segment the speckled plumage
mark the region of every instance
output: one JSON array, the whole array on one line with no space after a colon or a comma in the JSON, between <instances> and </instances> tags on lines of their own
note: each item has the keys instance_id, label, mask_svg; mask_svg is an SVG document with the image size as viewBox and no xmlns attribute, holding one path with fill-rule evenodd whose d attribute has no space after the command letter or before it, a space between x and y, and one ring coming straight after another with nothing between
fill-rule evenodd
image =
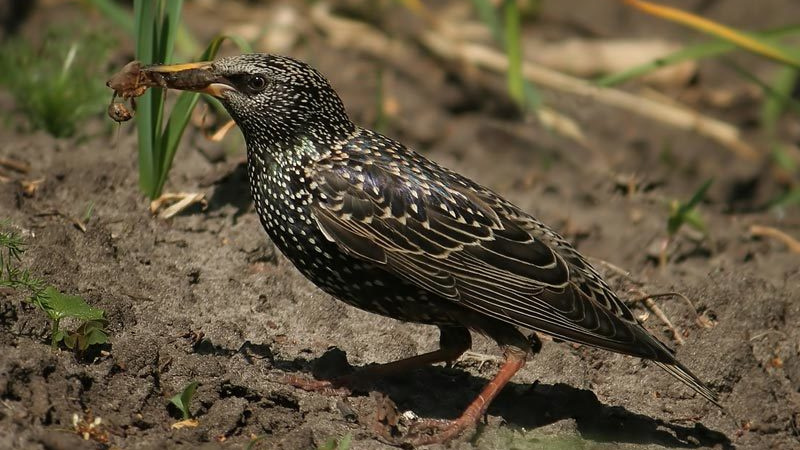
<instances>
[{"instance_id":1,"label":"speckled plumage","mask_svg":"<svg viewBox=\"0 0 800 450\"><path fill-rule=\"evenodd\" d=\"M388 137L352 124L340 99L322 75L304 63L286 57L259 54L220 59L212 67L232 89L222 99L247 140L249 180L258 216L273 242L309 280L336 298L365 310L406 321L438 325L446 334L463 336L469 328L493 337L501 345L530 353L531 343L519 330L534 330L564 339L652 360L712 402L717 396L676 360L669 349L648 333L585 259L557 233L490 190L423 157ZM265 77L266 86L251 89L255 76Z\"/></svg>"}]
</instances>

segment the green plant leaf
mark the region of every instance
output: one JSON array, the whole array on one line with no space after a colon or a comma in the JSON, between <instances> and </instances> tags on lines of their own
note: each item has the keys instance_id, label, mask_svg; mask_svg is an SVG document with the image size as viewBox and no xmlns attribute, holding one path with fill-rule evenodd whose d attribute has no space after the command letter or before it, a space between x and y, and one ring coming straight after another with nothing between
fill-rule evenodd
<instances>
[{"instance_id":1,"label":"green plant leaf","mask_svg":"<svg viewBox=\"0 0 800 450\"><path fill-rule=\"evenodd\" d=\"M68 336L63 330L59 330L59 331L54 332L51 338L51 343L52 341L53 345L66 340ZM72 348L70 345L65 343L65 344L68 348Z\"/></svg>"},{"instance_id":2,"label":"green plant leaf","mask_svg":"<svg viewBox=\"0 0 800 450\"><path fill-rule=\"evenodd\" d=\"M64 294L52 286L48 286L41 295L41 304L52 320L58 320L69 317L88 321L95 320L102 320L105 312L101 309L89 306L84 299L78 296Z\"/></svg>"},{"instance_id":3,"label":"green plant leaf","mask_svg":"<svg viewBox=\"0 0 800 450\"><path fill-rule=\"evenodd\" d=\"M692 209L700 203L705 197L707 191L713 183L713 178L712 178L705 181L695 192L689 201L685 205L683 208L684 212Z\"/></svg>"},{"instance_id":4,"label":"green plant leaf","mask_svg":"<svg viewBox=\"0 0 800 450\"><path fill-rule=\"evenodd\" d=\"M149 90L137 100L137 113L136 117L138 137L139 181L140 187L150 198L154 198L153 190L156 180L154 156L156 132L153 109L153 90ZM151 0L134 0L134 17L136 33L136 59L145 64L152 64L154 60L154 45L155 33L154 26L156 18L155 11L155 2Z\"/></svg>"},{"instance_id":5,"label":"green plant leaf","mask_svg":"<svg viewBox=\"0 0 800 450\"><path fill-rule=\"evenodd\" d=\"M673 235L679 230L681 226L687 223L700 231L705 231L705 225L699 215L691 215L693 209L704 199L707 192L713 182L713 178L703 183L695 192L688 202L684 203L673 201L670 206L671 211L667 223L667 228L669 235Z\"/></svg>"},{"instance_id":6,"label":"green plant leaf","mask_svg":"<svg viewBox=\"0 0 800 450\"><path fill-rule=\"evenodd\" d=\"M702 217L700 213L695 208L686 212L684 216L684 222L687 226L703 233L707 232L707 227L705 221Z\"/></svg>"},{"instance_id":7,"label":"green plant leaf","mask_svg":"<svg viewBox=\"0 0 800 450\"><path fill-rule=\"evenodd\" d=\"M793 107L796 113L800 108L797 107L798 103L792 96L792 92L797 82L800 75L800 70L794 67L787 66L780 69L774 80L769 86L770 90L764 100L761 111L761 122L764 127L767 134L771 139L775 138L777 127L777 122L787 107Z\"/></svg>"},{"instance_id":8,"label":"green plant leaf","mask_svg":"<svg viewBox=\"0 0 800 450\"><path fill-rule=\"evenodd\" d=\"M157 62L168 64L173 61L172 57L173 55L174 45L178 32L180 16L183 0L167 0L162 5L163 11L162 26L162 30L158 37L160 46L159 53L161 60Z\"/></svg>"},{"instance_id":9,"label":"green plant leaf","mask_svg":"<svg viewBox=\"0 0 800 450\"><path fill-rule=\"evenodd\" d=\"M342 438L339 442L337 450L349 450L351 446L352 440L352 435L353 434L349 433L342 437Z\"/></svg>"},{"instance_id":10,"label":"green plant leaf","mask_svg":"<svg viewBox=\"0 0 800 450\"><path fill-rule=\"evenodd\" d=\"M318 448L318 450L349 450L352 444L352 434L348 433L340 438L329 438L323 445Z\"/></svg>"},{"instance_id":11,"label":"green plant leaf","mask_svg":"<svg viewBox=\"0 0 800 450\"><path fill-rule=\"evenodd\" d=\"M171 398L170 402L178 408L181 412L184 420L190 419L190 403L195 393L199 383L195 381L188 384L182 391Z\"/></svg>"},{"instance_id":12,"label":"green plant leaf","mask_svg":"<svg viewBox=\"0 0 800 450\"><path fill-rule=\"evenodd\" d=\"M105 322L98 320L91 320L83 323L74 333L68 335L73 337L76 344L77 350L84 351L93 345L100 345L108 343L108 335L105 329ZM74 348L74 347L67 344L69 348Z\"/></svg>"}]
</instances>

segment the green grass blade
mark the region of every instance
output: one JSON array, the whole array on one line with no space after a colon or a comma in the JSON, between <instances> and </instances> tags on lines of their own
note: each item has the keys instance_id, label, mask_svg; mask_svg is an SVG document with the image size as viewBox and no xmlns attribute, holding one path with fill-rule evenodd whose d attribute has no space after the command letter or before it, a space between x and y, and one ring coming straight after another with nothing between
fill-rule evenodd
<instances>
[{"instance_id":1,"label":"green grass blade","mask_svg":"<svg viewBox=\"0 0 800 450\"><path fill-rule=\"evenodd\" d=\"M780 70L774 80L769 86L769 94L765 99L761 111L761 122L770 138L774 138L777 127L777 122L782 114L787 108L791 108L796 112L800 113L800 103L792 97L792 91L797 82L800 75L800 70L794 67L786 66Z\"/></svg>"},{"instance_id":2,"label":"green grass blade","mask_svg":"<svg viewBox=\"0 0 800 450\"><path fill-rule=\"evenodd\" d=\"M703 231L703 221L698 215L691 215L694 209L705 197L707 192L714 180L712 178L705 181L695 192L689 201L685 203L676 202L672 204L674 209L670 215L667 222L667 229L669 234L674 235L680 229L682 225L687 223L699 230Z\"/></svg>"},{"instance_id":3,"label":"green grass blade","mask_svg":"<svg viewBox=\"0 0 800 450\"><path fill-rule=\"evenodd\" d=\"M171 63L175 41L179 31L179 21L183 0L166 0L164 7L164 13L162 27L162 31L160 37L161 48L159 52L163 59L160 62L167 64Z\"/></svg>"},{"instance_id":4,"label":"green grass blade","mask_svg":"<svg viewBox=\"0 0 800 450\"><path fill-rule=\"evenodd\" d=\"M161 140L165 98L166 93L161 89L149 89L145 95L150 95L150 109L153 135L152 158L153 170L154 176L153 183L150 188L150 199L156 198L159 194L157 187L157 182L162 169L164 159L163 144ZM147 63L164 63L164 59L163 46L162 45L164 33L170 31L165 28L166 21L163 15L164 8L162 3L169 0L154 0L155 17L153 23L153 58Z\"/></svg>"},{"instance_id":5,"label":"green grass blade","mask_svg":"<svg viewBox=\"0 0 800 450\"><path fill-rule=\"evenodd\" d=\"M689 201L680 208L684 212L691 210L697 206L705 197L708 190L713 183L714 179L710 178L703 183L693 195Z\"/></svg>"},{"instance_id":6,"label":"green grass blade","mask_svg":"<svg viewBox=\"0 0 800 450\"><path fill-rule=\"evenodd\" d=\"M607 75L595 81L598 86L613 86L635 78L643 76L661 68L690 60L697 60L720 55L730 52L739 48L732 43L720 40L715 40L686 47L668 55L614 74ZM764 39L775 39L794 34L800 33L800 24L757 33Z\"/></svg>"},{"instance_id":7,"label":"green grass blade","mask_svg":"<svg viewBox=\"0 0 800 450\"><path fill-rule=\"evenodd\" d=\"M797 172L797 166L792 157L788 155L785 147L777 142L776 130L778 121L781 115L786 109L790 109L796 114L800 114L800 102L792 97L792 92L798 77L798 70L790 66L785 66L779 73L775 81L771 85L764 82L755 75L731 61L726 61L727 65L744 78L759 86L765 94L765 98L761 113L761 122L771 143L771 154L773 162L779 167L791 174Z\"/></svg>"},{"instance_id":8,"label":"green grass blade","mask_svg":"<svg viewBox=\"0 0 800 450\"><path fill-rule=\"evenodd\" d=\"M622 0L627 4L648 14L689 27L697 31L711 35L734 44L753 53L766 57L785 64L800 68L800 52L783 46L772 41L750 33L744 32L680 9L643 0Z\"/></svg>"},{"instance_id":9,"label":"green grass blade","mask_svg":"<svg viewBox=\"0 0 800 450\"><path fill-rule=\"evenodd\" d=\"M153 91L149 90L137 100L138 107L137 118L138 143L139 149L139 181L140 187L147 196L153 199L156 180L155 166L153 161L155 142L155 131L153 109ZM137 36L136 43L136 58L146 64L153 62L153 48L155 15L154 2L147 0L134 0L134 19Z\"/></svg>"},{"instance_id":10,"label":"green grass blade","mask_svg":"<svg viewBox=\"0 0 800 450\"><path fill-rule=\"evenodd\" d=\"M178 145L191 117L191 114L199 99L200 94L191 92L185 92L180 95L173 108L161 137L163 163L159 168L157 185L155 187L156 197L161 194L168 174L171 168Z\"/></svg>"},{"instance_id":11,"label":"green grass blade","mask_svg":"<svg viewBox=\"0 0 800 450\"><path fill-rule=\"evenodd\" d=\"M154 176L152 182L149 195L152 200L160 195L160 193L157 188L157 181L162 170L164 158L162 135L162 124L164 112L165 95L165 91L161 89L151 89L146 92L145 96L150 95L150 110L153 136L152 157L153 172Z\"/></svg>"},{"instance_id":12,"label":"green grass blade","mask_svg":"<svg viewBox=\"0 0 800 450\"><path fill-rule=\"evenodd\" d=\"M525 82L522 72L522 55L520 41L520 18L516 0L504 0L503 4L504 26L504 41L506 53L509 63L507 74L507 83L509 94L522 110L526 109L525 88Z\"/></svg>"},{"instance_id":13,"label":"green grass blade","mask_svg":"<svg viewBox=\"0 0 800 450\"><path fill-rule=\"evenodd\" d=\"M525 111L538 109L541 103L540 97L534 85L524 78L522 72L523 58L521 46L521 14L517 0L502 0L502 21L494 3L490 0L472 0L473 5L479 17L489 29L495 41L503 45L509 64L507 75L507 84L510 97L517 103L521 110Z\"/></svg>"},{"instance_id":14,"label":"green grass blade","mask_svg":"<svg viewBox=\"0 0 800 450\"><path fill-rule=\"evenodd\" d=\"M191 417L190 408L190 404L193 397L199 384L197 381L191 381L182 391L171 398L170 402L174 405L181 411L183 419L186 420Z\"/></svg>"},{"instance_id":15,"label":"green grass blade","mask_svg":"<svg viewBox=\"0 0 800 450\"><path fill-rule=\"evenodd\" d=\"M747 70L730 60L724 60L727 66L731 68L738 74L747 80L760 87L764 93L766 103L771 103L775 110L764 111L762 107L762 119L773 122L765 123L768 128L773 123L786 108L790 108L800 114L800 102L791 97L791 92L794 87L795 76L791 75L797 73L797 69L790 66L783 67L788 71L782 76L788 78L776 80L782 85L774 84L771 85L763 81L751 72ZM769 117L775 113L775 117ZM768 117L764 117L766 113Z\"/></svg>"},{"instance_id":16,"label":"green grass blade","mask_svg":"<svg viewBox=\"0 0 800 450\"><path fill-rule=\"evenodd\" d=\"M182 0L160 0L156 2L158 6L160 23L157 27L157 33L154 63L168 64L172 62L172 57L176 36L178 32ZM161 192L159 181L163 173L168 170L171 163L169 153L166 149L165 138L165 132L162 127L164 119L164 111L165 91L156 89L153 93L154 128L156 132L153 159L154 159L156 179L151 198L157 197Z\"/></svg>"}]
</instances>

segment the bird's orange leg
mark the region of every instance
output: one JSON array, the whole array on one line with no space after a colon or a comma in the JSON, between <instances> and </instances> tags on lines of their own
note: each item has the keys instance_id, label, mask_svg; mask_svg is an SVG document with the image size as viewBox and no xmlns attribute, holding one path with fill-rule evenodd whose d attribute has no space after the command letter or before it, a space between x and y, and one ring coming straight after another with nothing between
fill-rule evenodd
<instances>
[{"instance_id":1,"label":"bird's orange leg","mask_svg":"<svg viewBox=\"0 0 800 450\"><path fill-rule=\"evenodd\" d=\"M447 420L425 419L414 425L413 430L433 430L434 434L419 434L419 431L413 431L413 435L407 436L406 441L414 446L421 445L428 445L438 443L443 443L457 436L466 430L476 426L481 418L486 412L490 404L510 380L525 364L527 355L523 352L506 350L505 355L505 362L495 377L489 382L478 396L466 409L460 417L454 420Z\"/></svg>"}]
</instances>

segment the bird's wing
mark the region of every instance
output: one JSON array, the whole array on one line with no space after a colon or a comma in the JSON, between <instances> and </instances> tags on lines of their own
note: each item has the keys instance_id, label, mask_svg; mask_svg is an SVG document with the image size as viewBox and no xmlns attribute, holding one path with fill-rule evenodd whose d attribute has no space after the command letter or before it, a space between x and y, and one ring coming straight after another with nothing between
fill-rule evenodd
<instances>
[{"instance_id":1,"label":"bird's wing","mask_svg":"<svg viewBox=\"0 0 800 450\"><path fill-rule=\"evenodd\" d=\"M583 258L560 236L491 191L428 161L410 163L407 158L375 158L368 155L338 153L322 159L306 175L311 181L313 193L312 214L326 236L348 254L381 265L388 271L442 297L515 325L540 331L568 340L669 363L674 361L670 351L642 328L627 308Z\"/></svg>"}]
</instances>

